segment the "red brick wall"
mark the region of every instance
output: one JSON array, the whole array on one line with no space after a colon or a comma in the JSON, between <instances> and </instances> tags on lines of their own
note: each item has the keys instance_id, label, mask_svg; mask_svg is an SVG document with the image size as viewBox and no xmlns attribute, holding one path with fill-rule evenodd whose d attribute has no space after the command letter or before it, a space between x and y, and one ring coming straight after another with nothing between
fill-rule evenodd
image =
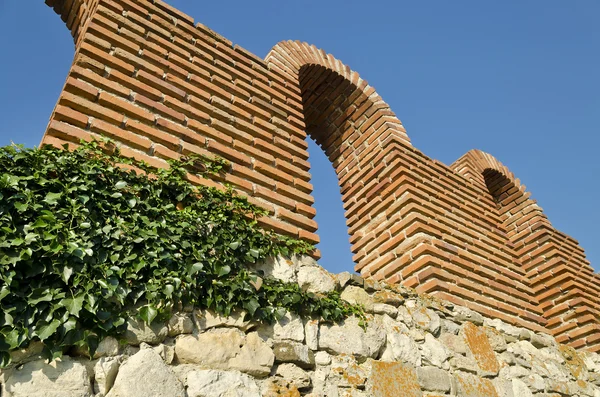
<instances>
[{"instance_id":1,"label":"red brick wall","mask_svg":"<svg viewBox=\"0 0 600 397\"><path fill-rule=\"evenodd\" d=\"M57 0L48 2L68 25L76 42L76 57L43 140L46 144L75 144L80 140L106 135L117 141L123 153L163 168L167 159L193 153L223 156L233 164L226 174L214 180L193 178L194 182L220 186L226 182L271 213L260 221L267 228L318 243L306 140L308 135L320 145L337 171L357 270L364 276L398 282L514 324L553 333L561 342L600 351L600 283L576 241L555 230L517 179L495 157L473 150L450 166L431 159L412 146L404 127L373 87L340 61L309 44L289 41L275 45L264 61L159 0Z\"/></svg>"}]
</instances>

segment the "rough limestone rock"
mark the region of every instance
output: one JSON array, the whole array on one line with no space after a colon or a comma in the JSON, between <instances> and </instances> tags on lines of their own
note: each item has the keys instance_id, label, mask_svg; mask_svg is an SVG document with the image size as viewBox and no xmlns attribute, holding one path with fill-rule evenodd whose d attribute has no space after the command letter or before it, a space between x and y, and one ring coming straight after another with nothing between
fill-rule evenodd
<instances>
[{"instance_id":1,"label":"rough limestone rock","mask_svg":"<svg viewBox=\"0 0 600 397\"><path fill-rule=\"evenodd\" d=\"M256 377L263 377L269 375L275 359L275 355L271 349L260 337L255 331L247 335L245 343L237 355L229 360L228 364L229 368L249 374Z\"/></svg>"},{"instance_id":2,"label":"rough limestone rock","mask_svg":"<svg viewBox=\"0 0 600 397\"><path fill-rule=\"evenodd\" d=\"M273 325L273 338L276 340L291 340L301 342L305 340L305 334L303 321L298 315L288 312L280 319Z\"/></svg>"},{"instance_id":3,"label":"rough limestone rock","mask_svg":"<svg viewBox=\"0 0 600 397\"><path fill-rule=\"evenodd\" d=\"M44 346L43 342L36 341L32 341L27 348L15 350L11 352L11 362L14 364L18 364L40 359Z\"/></svg>"},{"instance_id":4,"label":"rough limestone rock","mask_svg":"<svg viewBox=\"0 0 600 397\"><path fill-rule=\"evenodd\" d=\"M321 267L319 266L303 266L298 271L298 283L303 290L315 293L327 293L335 290L337 283L334 277Z\"/></svg>"},{"instance_id":5,"label":"rough limestone rock","mask_svg":"<svg viewBox=\"0 0 600 397\"><path fill-rule=\"evenodd\" d=\"M187 397L260 397L260 390L254 379L248 375L235 371L203 370L195 370L188 373L187 378Z\"/></svg>"},{"instance_id":6,"label":"rough limestone rock","mask_svg":"<svg viewBox=\"0 0 600 397\"><path fill-rule=\"evenodd\" d=\"M266 277L272 277L287 282L296 282L296 274L297 266L293 261L282 256L275 257L271 257L256 263L249 266L250 269L263 274Z\"/></svg>"},{"instance_id":7,"label":"rough limestone rock","mask_svg":"<svg viewBox=\"0 0 600 397\"><path fill-rule=\"evenodd\" d=\"M368 379L367 390L370 396L379 397L389 397L393 396L412 397L422 397L423 395L418 380L417 375L414 368L398 362L391 362L389 363L376 361L371 363L371 373Z\"/></svg>"},{"instance_id":8,"label":"rough limestone rock","mask_svg":"<svg viewBox=\"0 0 600 397\"><path fill-rule=\"evenodd\" d=\"M319 320L308 320L304 326L305 330L305 342L308 348L312 350L317 350L318 348L319 323Z\"/></svg>"},{"instance_id":9,"label":"rough limestone rock","mask_svg":"<svg viewBox=\"0 0 600 397\"><path fill-rule=\"evenodd\" d=\"M421 355L417 343L410 337L408 327L404 324L395 320L388 316L383 316L383 325L387 335L385 348L381 357L381 360L386 362L397 361L404 362L416 367L421 365Z\"/></svg>"},{"instance_id":10,"label":"rough limestone rock","mask_svg":"<svg viewBox=\"0 0 600 397\"><path fill-rule=\"evenodd\" d=\"M308 373L301 368L294 364L288 363L283 363L277 366L276 375L281 377L298 388L299 389L306 388L311 386L311 379Z\"/></svg>"},{"instance_id":11,"label":"rough limestone rock","mask_svg":"<svg viewBox=\"0 0 600 397\"><path fill-rule=\"evenodd\" d=\"M419 307L413 310L409 310L412 316L415 323L422 329L429 332L437 337L441 329L441 320L438 314L431 309L422 307Z\"/></svg>"},{"instance_id":12,"label":"rough limestone rock","mask_svg":"<svg viewBox=\"0 0 600 397\"><path fill-rule=\"evenodd\" d=\"M432 335L428 333L425 336L425 342L421 345L422 357L424 362L437 367L445 369L449 369L449 365L447 362L448 358L452 355L450 353L441 342Z\"/></svg>"},{"instance_id":13,"label":"rough limestone rock","mask_svg":"<svg viewBox=\"0 0 600 397\"><path fill-rule=\"evenodd\" d=\"M463 373L456 374L457 395L461 397L499 397L496 389L490 380L472 375Z\"/></svg>"},{"instance_id":14,"label":"rough limestone rock","mask_svg":"<svg viewBox=\"0 0 600 397\"><path fill-rule=\"evenodd\" d=\"M524 382L518 379L512 379L512 391L514 396L517 397L532 397L533 395L532 393Z\"/></svg>"},{"instance_id":15,"label":"rough limestone rock","mask_svg":"<svg viewBox=\"0 0 600 397\"><path fill-rule=\"evenodd\" d=\"M194 313L194 318L197 326L200 331L209 330L207 329L222 327L234 327L246 331L256 326L257 324L253 322L244 320L246 312L242 311L232 312L229 317L223 316L210 310L196 310Z\"/></svg>"},{"instance_id":16,"label":"rough limestone rock","mask_svg":"<svg viewBox=\"0 0 600 397\"><path fill-rule=\"evenodd\" d=\"M108 392L113 385L117 375L122 357L101 357L96 363L94 367L94 392L104 395Z\"/></svg>"},{"instance_id":17,"label":"rough limestone rock","mask_svg":"<svg viewBox=\"0 0 600 397\"><path fill-rule=\"evenodd\" d=\"M355 286L347 286L341 294L340 297L344 300L351 304L356 304L360 305L368 312L372 312L374 304L374 299L362 288Z\"/></svg>"},{"instance_id":18,"label":"rough limestone rock","mask_svg":"<svg viewBox=\"0 0 600 397\"><path fill-rule=\"evenodd\" d=\"M435 367L418 367L416 370L419 383L423 390L430 391L441 392L443 393L450 392L451 388L451 381L450 376L448 372Z\"/></svg>"},{"instance_id":19,"label":"rough limestone rock","mask_svg":"<svg viewBox=\"0 0 600 397\"><path fill-rule=\"evenodd\" d=\"M120 367L114 384L107 396L108 397L150 396L157 397L185 397L185 391L184 387L174 374L164 362L158 354L151 349L144 349L126 360Z\"/></svg>"},{"instance_id":20,"label":"rough limestone rock","mask_svg":"<svg viewBox=\"0 0 600 397\"><path fill-rule=\"evenodd\" d=\"M168 336L172 337L183 334L189 334L193 332L194 328L194 324L191 313L175 313L170 319L168 325Z\"/></svg>"},{"instance_id":21,"label":"rough limestone rock","mask_svg":"<svg viewBox=\"0 0 600 397\"><path fill-rule=\"evenodd\" d=\"M363 388L367 380L370 369L370 363L366 361L365 365L359 364L355 358L351 356L341 355L332 358L331 370L328 376L328 381L333 384L342 387L350 387L354 388L358 387Z\"/></svg>"},{"instance_id":22,"label":"rough limestone rock","mask_svg":"<svg viewBox=\"0 0 600 397\"><path fill-rule=\"evenodd\" d=\"M25 364L18 370L14 371L6 381L3 390L2 397L88 397L92 395L92 389L88 372L84 365L72 360L67 357L49 363L45 360L41 360L30 362Z\"/></svg>"},{"instance_id":23,"label":"rough limestone rock","mask_svg":"<svg viewBox=\"0 0 600 397\"><path fill-rule=\"evenodd\" d=\"M107 357L119 355L119 343L117 339L113 337L106 337L99 343L93 358Z\"/></svg>"},{"instance_id":24,"label":"rough limestone rock","mask_svg":"<svg viewBox=\"0 0 600 397\"><path fill-rule=\"evenodd\" d=\"M376 358L379 354L386 342L386 334L382 324L376 317L368 321L366 332L359 324L359 320L355 317L351 317L338 324L321 324L319 331L319 348L331 352L338 354L353 354L358 356Z\"/></svg>"},{"instance_id":25,"label":"rough limestone rock","mask_svg":"<svg viewBox=\"0 0 600 397\"><path fill-rule=\"evenodd\" d=\"M290 363L294 363L304 368L314 367L315 361L313 351L309 350L307 346L300 343L289 341L282 341L274 343L274 351L275 357L278 362Z\"/></svg>"},{"instance_id":26,"label":"rough limestone rock","mask_svg":"<svg viewBox=\"0 0 600 397\"><path fill-rule=\"evenodd\" d=\"M176 339L175 348L175 356L179 363L184 363L197 364L216 369L226 369L230 360L239 354L245 341L245 334L237 329L215 329L198 335L181 335Z\"/></svg>"},{"instance_id":27,"label":"rough limestone rock","mask_svg":"<svg viewBox=\"0 0 600 397\"><path fill-rule=\"evenodd\" d=\"M399 333L388 334L385 349L381 357L381 361L391 362L395 361L402 362L415 366L420 366L422 361L419 347L408 335Z\"/></svg>"},{"instance_id":28,"label":"rough limestone rock","mask_svg":"<svg viewBox=\"0 0 600 397\"><path fill-rule=\"evenodd\" d=\"M132 345L139 345L140 343L157 344L164 341L168 334L168 329L166 325L156 323L149 326L142 320L130 318L127 323L127 329L125 333L125 337L128 343Z\"/></svg>"}]
</instances>

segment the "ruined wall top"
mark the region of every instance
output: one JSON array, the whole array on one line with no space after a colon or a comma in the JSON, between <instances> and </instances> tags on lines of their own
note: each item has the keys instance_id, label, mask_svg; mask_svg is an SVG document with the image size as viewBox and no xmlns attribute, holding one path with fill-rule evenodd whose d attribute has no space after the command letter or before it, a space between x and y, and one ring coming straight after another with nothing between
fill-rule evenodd
<instances>
[{"instance_id":1,"label":"ruined wall top","mask_svg":"<svg viewBox=\"0 0 600 397\"><path fill-rule=\"evenodd\" d=\"M221 156L232 162L229 171L211 180L195 178L194 182L220 187L227 183L270 213L259 221L265 227L315 243L318 239L306 139L314 139L330 159L339 180L356 269L363 277L402 284L470 308L489 317L550 334L576 348L600 351L600 278L593 271L576 241L555 229L519 180L492 155L472 150L449 166L431 159L412 146L404 126L371 85L334 56L305 43L287 41L276 44L264 60L238 46L160 0L47 0L72 32L76 45L75 58L43 139L44 144L76 146L79 140L108 136L120 144L123 154L166 168L165 160L194 153Z\"/></svg>"}]
</instances>

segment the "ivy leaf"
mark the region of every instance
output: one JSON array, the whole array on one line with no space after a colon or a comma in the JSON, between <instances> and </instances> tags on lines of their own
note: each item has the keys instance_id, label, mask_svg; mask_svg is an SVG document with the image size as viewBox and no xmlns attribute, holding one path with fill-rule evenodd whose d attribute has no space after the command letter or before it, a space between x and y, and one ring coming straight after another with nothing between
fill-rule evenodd
<instances>
[{"instance_id":1,"label":"ivy leaf","mask_svg":"<svg viewBox=\"0 0 600 397\"><path fill-rule=\"evenodd\" d=\"M10 291L6 285L5 285L0 288L0 301L8 295L10 294Z\"/></svg>"},{"instance_id":2,"label":"ivy leaf","mask_svg":"<svg viewBox=\"0 0 600 397\"><path fill-rule=\"evenodd\" d=\"M61 301L62 304L67 310L70 314L76 317L79 317L79 314L83 306L84 300L84 295L82 294L72 298L66 298Z\"/></svg>"},{"instance_id":3,"label":"ivy leaf","mask_svg":"<svg viewBox=\"0 0 600 397\"><path fill-rule=\"evenodd\" d=\"M221 266L218 270L218 276L221 277L230 273L231 269L230 266L226 265L225 266Z\"/></svg>"},{"instance_id":4,"label":"ivy leaf","mask_svg":"<svg viewBox=\"0 0 600 397\"><path fill-rule=\"evenodd\" d=\"M231 243L230 242L229 247L234 250L238 248L240 245L241 244L240 241L236 241Z\"/></svg>"},{"instance_id":5,"label":"ivy leaf","mask_svg":"<svg viewBox=\"0 0 600 397\"><path fill-rule=\"evenodd\" d=\"M42 200L48 204L53 205L57 203L59 198L62 196L62 193L54 193L51 192L47 193L44 200Z\"/></svg>"},{"instance_id":6,"label":"ivy leaf","mask_svg":"<svg viewBox=\"0 0 600 397\"><path fill-rule=\"evenodd\" d=\"M199 271L203 269L203 264L199 262L195 262L197 263L192 264L188 271L188 275L191 276L195 274Z\"/></svg>"},{"instance_id":7,"label":"ivy leaf","mask_svg":"<svg viewBox=\"0 0 600 397\"><path fill-rule=\"evenodd\" d=\"M143 307L139 309L139 315L142 320L146 322L149 326L156 317L158 313L157 309L153 306L152 305L148 305Z\"/></svg>"},{"instance_id":8,"label":"ivy leaf","mask_svg":"<svg viewBox=\"0 0 600 397\"><path fill-rule=\"evenodd\" d=\"M65 283L69 283L68 282L73 272L73 268L68 266L64 266L62 276L63 274L63 279Z\"/></svg>"},{"instance_id":9,"label":"ivy leaf","mask_svg":"<svg viewBox=\"0 0 600 397\"><path fill-rule=\"evenodd\" d=\"M44 323L40 326L36 326L36 334L41 341L45 340L55 333L58 328L61 324L60 320L56 319L55 319L48 323Z\"/></svg>"},{"instance_id":10,"label":"ivy leaf","mask_svg":"<svg viewBox=\"0 0 600 397\"><path fill-rule=\"evenodd\" d=\"M116 183L115 186L116 189L120 190L124 188L128 185L128 183L124 181L120 181Z\"/></svg>"}]
</instances>

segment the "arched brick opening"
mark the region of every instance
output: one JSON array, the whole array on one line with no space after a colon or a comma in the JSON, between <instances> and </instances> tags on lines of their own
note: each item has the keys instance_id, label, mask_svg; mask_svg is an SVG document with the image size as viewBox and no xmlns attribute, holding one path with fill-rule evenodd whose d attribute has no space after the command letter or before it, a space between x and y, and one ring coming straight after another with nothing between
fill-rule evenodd
<instances>
[{"instance_id":1,"label":"arched brick opening","mask_svg":"<svg viewBox=\"0 0 600 397\"><path fill-rule=\"evenodd\" d=\"M454 169L474 183L483 187L490 193L502 222L500 226L506 233L507 241L514 249L517 261L526 273L525 281L531 288L542 312L547 321L546 328L561 342L568 343L574 347L586 346L593 351L600 351L600 304L597 293L599 289L597 279L577 242L554 228L546 216L521 183L505 166L492 156L479 150L472 150L452 165Z\"/></svg>"},{"instance_id":2,"label":"arched brick opening","mask_svg":"<svg viewBox=\"0 0 600 397\"><path fill-rule=\"evenodd\" d=\"M368 83L332 56L306 43L288 41L277 44L266 58L269 67L289 76L293 81L297 79L302 101L305 131L319 145L329 158L337 174L348 227L357 270L373 271L368 266L379 262L378 269L390 263L380 258L395 257L392 244L383 250L365 250L365 245L370 242L382 246L390 239L390 235L381 224L387 220L384 211L393 199L393 169L386 167L386 159L391 160L390 154L398 144L411 147L410 141L403 126L388 106ZM374 225L380 225L380 233L376 235ZM379 223L368 222L379 217Z\"/></svg>"}]
</instances>

